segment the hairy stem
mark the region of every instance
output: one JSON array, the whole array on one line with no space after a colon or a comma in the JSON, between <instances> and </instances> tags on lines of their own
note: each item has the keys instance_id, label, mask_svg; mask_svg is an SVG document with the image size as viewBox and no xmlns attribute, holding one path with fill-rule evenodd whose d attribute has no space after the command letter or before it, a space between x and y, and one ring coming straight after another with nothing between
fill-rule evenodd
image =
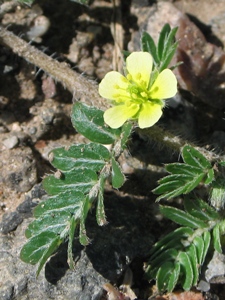
<instances>
[{"instance_id":1,"label":"hairy stem","mask_svg":"<svg viewBox=\"0 0 225 300\"><path fill-rule=\"evenodd\" d=\"M98 93L97 86L95 83L90 81L80 74L71 70L70 66L68 64L59 62L45 54L18 37L11 32L0 26L0 43L11 48L13 52L22 57L28 61L41 69L63 85L67 89L72 93L75 100L82 99L88 104L99 108L103 108L107 106L106 101L101 98Z\"/></svg>"},{"instance_id":2,"label":"hairy stem","mask_svg":"<svg viewBox=\"0 0 225 300\"><path fill-rule=\"evenodd\" d=\"M179 153L181 152L182 148L185 144L188 144L196 149L210 161L213 162L219 160L221 157L213 152L211 151L206 150L205 148L199 147L184 139L171 133L164 129L158 126L154 125L155 126L146 129L142 129L138 128L136 130L139 135L145 139L150 139L172 150L172 152Z\"/></svg>"}]
</instances>

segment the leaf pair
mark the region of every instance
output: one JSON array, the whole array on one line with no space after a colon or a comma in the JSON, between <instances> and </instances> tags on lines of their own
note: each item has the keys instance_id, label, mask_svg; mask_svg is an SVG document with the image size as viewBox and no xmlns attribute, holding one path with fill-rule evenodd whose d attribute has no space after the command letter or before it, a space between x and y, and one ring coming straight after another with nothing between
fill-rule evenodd
<instances>
[{"instance_id":1,"label":"leaf pair","mask_svg":"<svg viewBox=\"0 0 225 300\"><path fill-rule=\"evenodd\" d=\"M154 62L154 64L159 73L166 69L170 63L175 53L176 49L178 45L178 42L175 42L175 36L178 29L178 27L171 29L169 24L165 24L160 33L158 42L157 47L152 37L146 32L145 31L142 35L141 41L142 47L142 51L148 52L152 55Z\"/></svg>"},{"instance_id":2,"label":"leaf pair","mask_svg":"<svg viewBox=\"0 0 225 300\"><path fill-rule=\"evenodd\" d=\"M180 195L189 193L196 187L201 183L208 184L212 183L214 179L214 171L212 166L210 162L197 150L189 145L185 145L182 150L182 156L184 163L172 163L165 166L166 170L171 173L171 174L159 180L159 186L152 191L156 194L161 196L156 198L158 202L162 198L170 199L176 197Z\"/></svg>"}]
</instances>

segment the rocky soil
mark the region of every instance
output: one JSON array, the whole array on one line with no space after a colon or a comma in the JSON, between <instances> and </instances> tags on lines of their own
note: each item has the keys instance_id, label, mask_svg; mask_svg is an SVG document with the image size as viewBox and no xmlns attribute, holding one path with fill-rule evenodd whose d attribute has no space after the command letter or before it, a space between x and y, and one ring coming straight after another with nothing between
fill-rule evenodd
<instances>
[{"instance_id":1,"label":"rocky soil","mask_svg":"<svg viewBox=\"0 0 225 300\"><path fill-rule=\"evenodd\" d=\"M151 192L163 172L163 164L169 162L178 160L179 154L172 153L151 141L146 141L134 133L129 146L129 153L125 153L121 160L121 164L127 176L127 181L120 191L114 191L109 187L105 195L105 202L108 225L101 227L97 226L94 213L88 217L87 231L92 243L85 248L75 241L74 246L75 270L68 269L65 244L50 260L37 279L34 266L27 265L19 259L20 250L26 241L24 231L31 220L33 207L46 198L46 194L41 185L41 181L44 175L55 171L48 161L48 153L53 148L87 141L76 132L69 119L74 96L61 84L57 82L48 74L14 53L10 48L3 45L0 40L0 209L1 223L0 248L0 300L52 299L61 300L74 299L78 300L165 299L194 299L225 299L225 271L224 256L215 256L208 266L206 276L199 286L201 293L187 294L178 293L161 297L154 295L154 289L143 277L143 264L147 257L151 246L160 236L174 229L173 225L159 215L154 196ZM174 60L184 62L176 71L179 84L179 93L167 106L159 124L178 135L207 148L223 153L225 149L225 123L224 119L225 103L225 0L210 0L106 1L96 0L88 7L82 6L68 0L39 0L31 7L6 2L1 5L0 17L2 25L43 52L57 60L69 64L73 70L92 81L99 82L109 70L122 70L122 57L121 50L140 50L140 33L146 30L156 38L163 25L167 22L173 26L179 26L177 37L180 45ZM123 286L123 293L119 294L114 287Z\"/></svg>"}]
</instances>

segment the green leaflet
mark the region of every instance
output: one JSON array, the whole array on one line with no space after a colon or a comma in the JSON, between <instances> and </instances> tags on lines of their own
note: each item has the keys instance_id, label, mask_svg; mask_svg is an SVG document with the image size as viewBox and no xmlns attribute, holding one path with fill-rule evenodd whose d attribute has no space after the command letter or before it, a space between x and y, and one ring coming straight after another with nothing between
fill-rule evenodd
<instances>
[{"instance_id":1,"label":"green leaflet","mask_svg":"<svg viewBox=\"0 0 225 300\"><path fill-rule=\"evenodd\" d=\"M52 150L50 154L51 160L51 164L56 168L62 171L68 171L80 167L93 170L93 171L97 171L104 167L106 161L109 161L110 157L110 154L106 147L99 144L93 143L87 144L72 145L67 149L63 148L59 148Z\"/></svg>"},{"instance_id":2,"label":"green leaflet","mask_svg":"<svg viewBox=\"0 0 225 300\"><path fill-rule=\"evenodd\" d=\"M114 188L119 188L123 185L125 181L125 177L121 170L121 169L117 161L112 157L112 184Z\"/></svg>"},{"instance_id":3,"label":"green leaflet","mask_svg":"<svg viewBox=\"0 0 225 300\"><path fill-rule=\"evenodd\" d=\"M172 269L174 268L174 264L171 262L167 262L160 267L159 267L156 278L157 282L157 287L159 291L164 291L168 289L168 287L167 285L170 280L170 277L172 273Z\"/></svg>"},{"instance_id":4,"label":"green leaflet","mask_svg":"<svg viewBox=\"0 0 225 300\"><path fill-rule=\"evenodd\" d=\"M151 260L152 260L156 257L163 251L172 247L175 247L176 244L176 247L179 242L193 234L193 230L190 228L186 227L182 227L180 228L179 228L170 233L157 242L150 251Z\"/></svg>"},{"instance_id":5,"label":"green leaflet","mask_svg":"<svg viewBox=\"0 0 225 300\"><path fill-rule=\"evenodd\" d=\"M208 221L212 219L219 219L219 215L217 211L215 211L215 209L210 206L204 201L199 198L194 199L190 199L187 197L185 197L184 202L184 207L186 211L187 212L194 217L198 218L203 221Z\"/></svg>"},{"instance_id":6,"label":"green leaflet","mask_svg":"<svg viewBox=\"0 0 225 300\"><path fill-rule=\"evenodd\" d=\"M96 213L96 219L99 226L101 226L107 224L105 212L104 207L104 195L103 197L104 191L105 181L107 177L106 176L104 173L101 173L99 177L98 188L97 202Z\"/></svg>"},{"instance_id":7,"label":"green leaflet","mask_svg":"<svg viewBox=\"0 0 225 300\"><path fill-rule=\"evenodd\" d=\"M79 102L77 102L73 105L71 119L73 125L78 132L83 135L91 141L102 144L111 144L115 142L119 137L122 129L112 129L107 126L104 122L103 115L104 112L94 107L90 107Z\"/></svg>"},{"instance_id":8,"label":"green leaflet","mask_svg":"<svg viewBox=\"0 0 225 300\"><path fill-rule=\"evenodd\" d=\"M167 39L169 34L171 30L170 26L167 22L167 24L165 24L161 31L159 36L158 45L157 47L158 53L157 52L160 61L162 61L164 52L164 47L165 49Z\"/></svg>"},{"instance_id":9,"label":"green leaflet","mask_svg":"<svg viewBox=\"0 0 225 300\"><path fill-rule=\"evenodd\" d=\"M191 244L188 248L186 252L186 253L189 258L191 263L191 267L193 276L193 278L191 286L195 286L197 283L199 275L199 271L198 267L199 267L198 263L197 254L197 250L194 244ZM189 289L192 287L187 288Z\"/></svg>"},{"instance_id":10,"label":"green leaflet","mask_svg":"<svg viewBox=\"0 0 225 300\"><path fill-rule=\"evenodd\" d=\"M177 260L181 266L181 283L184 290L190 290L193 284L194 275L190 258L189 257L186 252L181 251L178 256L177 259Z\"/></svg>"},{"instance_id":11,"label":"green leaflet","mask_svg":"<svg viewBox=\"0 0 225 300\"><path fill-rule=\"evenodd\" d=\"M189 214L179 209L173 207L167 206L160 206L160 211L163 215L171 220L176 223L180 225L192 228L203 228L208 227L208 224L200 219L196 218Z\"/></svg>"},{"instance_id":12,"label":"green leaflet","mask_svg":"<svg viewBox=\"0 0 225 300\"><path fill-rule=\"evenodd\" d=\"M31 238L25 245L22 249L20 255L21 259L25 262L32 264L35 264L41 260L41 258L45 256L48 251L48 250L51 246L51 254L53 253L55 249L59 246L62 241L58 235L53 232L49 231L41 233L38 235Z\"/></svg>"},{"instance_id":13,"label":"green leaflet","mask_svg":"<svg viewBox=\"0 0 225 300\"><path fill-rule=\"evenodd\" d=\"M155 43L153 39L147 32L143 32L142 35L141 39L142 51L147 52L149 52L152 56L155 63L155 65L157 65L161 62L160 61L158 57L157 49Z\"/></svg>"},{"instance_id":14,"label":"green leaflet","mask_svg":"<svg viewBox=\"0 0 225 300\"><path fill-rule=\"evenodd\" d=\"M132 130L132 124L128 122L126 122L122 127L121 138L120 142L121 148L122 149L124 150L126 147L127 142L131 134Z\"/></svg>"},{"instance_id":15,"label":"green leaflet","mask_svg":"<svg viewBox=\"0 0 225 300\"><path fill-rule=\"evenodd\" d=\"M213 240L214 248L215 248L217 252L222 253L222 250L220 236L221 236L220 232L220 228L219 224L215 226L213 230Z\"/></svg>"},{"instance_id":16,"label":"green leaflet","mask_svg":"<svg viewBox=\"0 0 225 300\"><path fill-rule=\"evenodd\" d=\"M81 192L85 194L88 193L93 186L97 181L98 180L96 172L93 171L89 169L83 168L77 168L70 171L64 173L61 177L62 178L57 178L53 175L47 176L49 177L44 178L43 183L43 185L45 189L49 195L55 195L59 193L63 193L67 190L67 193L74 190Z\"/></svg>"},{"instance_id":17,"label":"green leaflet","mask_svg":"<svg viewBox=\"0 0 225 300\"><path fill-rule=\"evenodd\" d=\"M212 167L209 161L198 151L189 145L183 146L182 155L184 163L174 163L166 165L166 170L171 173L171 174L159 180L159 186L152 191L156 194L161 196L157 198L157 202L158 201L163 198L171 199L180 195L189 193L202 182L206 184L210 184L214 179L214 172Z\"/></svg>"}]
</instances>

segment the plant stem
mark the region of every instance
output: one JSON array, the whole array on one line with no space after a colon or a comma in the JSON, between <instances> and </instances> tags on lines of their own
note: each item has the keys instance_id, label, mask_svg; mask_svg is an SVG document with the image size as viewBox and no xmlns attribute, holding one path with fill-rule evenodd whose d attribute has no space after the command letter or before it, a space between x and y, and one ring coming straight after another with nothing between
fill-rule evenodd
<instances>
[{"instance_id":1,"label":"plant stem","mask_svg":"<svg viewBox=\"0 0 225 300\"><path fill-rule=\"evenodd\" d=\"M211 151L206 150L205 148L199 147L187 141L180 137L173 134L162 128L158 126L154 125L155 126L145 129L143 129L137 128L136 131L139 135L140 136L145 139L150 139L162 145L176 153L181 153L182 147L186 144L187 144L193 147L197 150L203 155L211 162L213 162L217 161L221 159L221 156Z\"/></svg>"},{"instance_id":2,"label":"plant stem","mask_svg":"<svg viewBox=\"0 0 225 300\"><path fill-rule=\"evenodd\" d=\"M0 26L0 43L11 48L13 52L22 57L28 61L41 69L63 85L67 89L72 93L75 100L79 100L85 98L84 100L87 104L92 105L98 108L103 108L107 107L107 101L104 100L99 96L97 88L97 84L87 79L79 73L72 71L69 65L65 63L61 63L45 54L39 50L29 44L6 29Z\"/></svg>"}]
</instances>

